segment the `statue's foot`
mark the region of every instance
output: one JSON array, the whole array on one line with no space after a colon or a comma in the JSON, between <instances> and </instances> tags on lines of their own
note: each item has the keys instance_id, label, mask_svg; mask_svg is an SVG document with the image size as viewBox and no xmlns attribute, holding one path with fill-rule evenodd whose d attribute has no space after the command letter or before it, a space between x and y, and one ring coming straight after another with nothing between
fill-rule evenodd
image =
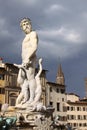
<instances>
[{"instance_id":1,"label":"statue's foot","mask_svg":"<svg viewBox=\"0 0 87 130\"><path fill-rule=\"evenodd\" d=\"M19 104L14 107L17 109L25 109L27 107L23 106L25 105Z\"/></svg>"},{"instance_id":2,"label":"statue's foot","mask_svg":"<svg viewBox=\"0 0 87 130\"><path fill-rule=\"evenodd\" d=\"M27 101L26 104L30 104L34 101L31 99Z\"/></svg>"},{"instance_id":3,"label":"statue's foot","mask_svg":"<svg viewBox=\"0 0 87 130\"><path fill-rule=\"evenodd\" d=\"M22 106L22 104L19 104L14 107L16 108L21 108Z\"/></svg>"},{"instance_id":4,"label":"statue's foot","mask_svg":"<svg viewBox=\"0 0 87 130\"><path fill-rule=\"evenodd\" d=\"M26 101L21 101L21 105L26 103Z\"/></svg>"},{"instance_id":5,"label":"statue's foot","mask_svg":"<svg viewBox=\"0 0 87 130\"><path fill-rule=\"evenodd\" d=\"M32 101L30 104L30 106L37 106L35 105L39 102Z\"/></svg>"},{"instance_id":6,"label":"statue's foot","mask_svg":"<svg viewBox=\"0 0 87 130\"><path fill-rule=\"evenodd\" d=\"M22 104L22 108L27 108L25 109L29 108L29 109L33 107L29 105L31 104L27 103L24 103L26 104Z\"/></svg>"}]
</instances>

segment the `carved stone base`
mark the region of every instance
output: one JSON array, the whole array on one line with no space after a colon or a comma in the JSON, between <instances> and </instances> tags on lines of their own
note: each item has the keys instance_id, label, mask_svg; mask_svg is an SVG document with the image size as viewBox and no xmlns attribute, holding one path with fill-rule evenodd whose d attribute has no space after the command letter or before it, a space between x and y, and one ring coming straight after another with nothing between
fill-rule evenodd
<instances>
[{"instance_id":1,"label":"carved stone base","mask_svg":"<svg viewBox=\"0 0 87 130\"><path fill-rule=\"evenodd\" d=\"M53 119L52 118L54 109L52 108L48 108L50 109L46 109L45 111L35 112L37 111L32 112L27 110L15 110L6 112L5 115L6 117L11 116L16 116L17 118L16 127L19 127L20 129L19 130L21 130L22 127L23 128L29 128L33 130L49 130L53 129L51 128L53 121Z\"/></svg>"}]
</instances>

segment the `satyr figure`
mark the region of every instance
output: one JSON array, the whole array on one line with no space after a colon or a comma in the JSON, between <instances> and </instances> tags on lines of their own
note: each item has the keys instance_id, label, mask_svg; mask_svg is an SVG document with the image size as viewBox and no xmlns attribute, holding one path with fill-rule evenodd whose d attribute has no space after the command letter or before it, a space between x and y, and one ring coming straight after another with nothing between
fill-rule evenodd
<instances>
[{"instance_id":1,"label":"satyr figure","mask_svg":"<svg viewBox=\"0 0 87 130\"><path fill-rule=\"evenodd\" d=\"M42 70L42 58L40 58L39 61L39 68L38 72L35 77L35 84L36 82L35 93L34 100L30 103L26 105L27 104L25 104L29 97L29 96L28 92L29 94L28 87L28 81L26 78L25 81L23 77L26 77L25 73L26 75L24 68L21 68L19 71L18 79L18 83L19 83L21 87L21 91L18 97L17 96L16 105L17 106L21 107L22 104L22 106L23 107L22 103L23 104L25 105L23 106L32 106L32 108L35 108L38 104L38 107L41 103L40 102L42 92L42 88L41 84L40 77Z\"/></svg>"},{"instance_id":2,"label":"satyr figure","mask_svg":"<svg viewBox=\"0 0 87 130\"><path fill-rule=\"evenodd\" d=\"M40 102L41 95L42 91L42 88L40 78L42 71L42 58L40 58L39 61L39 70L35 77L36 85L35 93L35 97L33 102L30 104L34 106L35 105L39 102Z\"/></svg>"},{"instance_id":3,"label":"satyr figure","mask_svg":"<svg viewBox=\"0 0 87 130\"><path fill-rule=\"evenodd\" d=\"M23 95L24 97L24 98L22 102L20 103L32 103L34 101L35 95L36 83L34 75L35 75L36 62L37 56L36 58L36 53L38 45L38 37L35 31L32 30L32 27L31 22L29 18L24 18L20 23L21 28L24 32L25 33L25 37L22 43L22 64L20 65L14 64L14 65L19 67L18 82L22 88L22 93L20 95L19 100L18 98L16 104L19 104L22 99Z\"/></svg>"}]
</instances>

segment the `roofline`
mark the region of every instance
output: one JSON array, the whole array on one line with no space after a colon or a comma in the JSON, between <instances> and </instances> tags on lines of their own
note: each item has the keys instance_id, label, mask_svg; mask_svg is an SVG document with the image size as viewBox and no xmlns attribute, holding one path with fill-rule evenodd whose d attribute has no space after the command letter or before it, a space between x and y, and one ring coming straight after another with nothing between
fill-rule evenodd
<instances>
[{"instance_id":1,"label":"roofline","mask_svg":"<svg viewBox=\"0 0 87 130\"><path fill-rule=\"evenodd\" d=\"M46 83L51 84L57 86L65 87L67 86L56 83L47 81Z\"/></svg>"},{"instance_id":2,"label":"roofline","mask_svg":"<svg viewBox=\"0 0 87 130\"><path fill-rule=\"evenodd\" d=\"M74 93L67 93L67 95L74 95L78 97L80 97L80 96Z\"/></svg>"},{"instance_id":3,"label":"roofline","mask_svg":"<svg viewBox=\"0 0 87 130\"><path fill-rule=\"evenodd\" d=\"M87 106L87 102L83 101L79 101L73 102L68 101L67 103L70 104L86 104Z\"/></svg>"}]
</instances>

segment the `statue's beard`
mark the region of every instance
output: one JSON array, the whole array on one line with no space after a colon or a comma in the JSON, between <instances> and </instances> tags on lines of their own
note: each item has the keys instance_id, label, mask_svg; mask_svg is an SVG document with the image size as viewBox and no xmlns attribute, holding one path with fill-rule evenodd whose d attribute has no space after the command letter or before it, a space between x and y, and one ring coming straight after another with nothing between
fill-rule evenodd
<instances>
[{"instance_id":1,"label":"statue's beard","mask_svg":"<svg viewBox=\"0 0 87 130\"><path fill-rule=\"evenodd\" d=\"M27 34L31 32L31 28L27 27L26 27L24 31L25 31L26 35Z\"/></svg>"}]
</instances>

